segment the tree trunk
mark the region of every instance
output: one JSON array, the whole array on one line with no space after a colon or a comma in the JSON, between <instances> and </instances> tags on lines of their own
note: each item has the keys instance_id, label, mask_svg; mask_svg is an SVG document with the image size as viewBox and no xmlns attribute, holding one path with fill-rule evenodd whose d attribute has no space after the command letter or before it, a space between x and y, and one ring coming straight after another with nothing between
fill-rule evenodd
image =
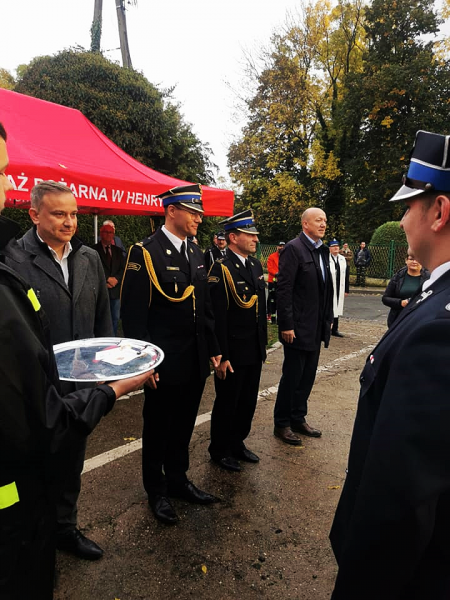
<instances>
[{"instance_id":1,"label":"tree trunk","mask_svg":"<svg viewBox=\"0 0 450 600\"><path fill-rule=\"evenodd\" d=\"M124 0L116 0L116 5L118 24L120 44L122 59L123 67L128 68L132 68L131 58L129 49L127 31L126 18L125 11Z\"/></svg>"},{"instance_id":2,"label":"tree trunk","mask_svg":"<svg viewBox=\"0 0 450 600\"><path fill-rule=\"evenodd\" d=\"M91 52L100 52L101 43L102 21L102 10L103 0L94 0L94 14L92 23L91 28Z\"/></svg>"}]
</instances>

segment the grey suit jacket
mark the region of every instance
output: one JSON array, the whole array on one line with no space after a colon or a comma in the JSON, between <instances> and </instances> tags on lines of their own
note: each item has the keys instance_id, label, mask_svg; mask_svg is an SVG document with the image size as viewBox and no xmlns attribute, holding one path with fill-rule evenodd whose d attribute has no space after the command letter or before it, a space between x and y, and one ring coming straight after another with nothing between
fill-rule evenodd
<instances>
[{"instance_id":1,"label":"grey suit jacket","mask_svg":"<svg viewBox=\"0 0 450 600\"><path fill-rule=\"evenodd\" d=\"M69 287L65 283L60 266L56 263L46 245L39 240L34 226L18 241L19 246L28 252L25 253L14 252L14 245L5 250L5 262L22 276L34 289L44 310L50 321L50 327L53 344L78 339L107 336L113 336L108 294L102 265L98 253L94 250L82 244L76 238L72 238L73 249L69 257Z\"/></svg>"}]
</instances>

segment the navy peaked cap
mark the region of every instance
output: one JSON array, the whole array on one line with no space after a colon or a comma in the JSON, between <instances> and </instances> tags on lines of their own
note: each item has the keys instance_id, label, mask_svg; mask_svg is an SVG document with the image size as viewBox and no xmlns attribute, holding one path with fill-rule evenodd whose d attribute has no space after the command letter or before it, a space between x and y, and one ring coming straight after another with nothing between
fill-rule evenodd
<instances>
[{"instance_id":1,"label":"navy peaked cap","mask_svg":"<svg viewBox=\"0 0 450 600\"><path fill-rule=\"evenodd\" d=\"M166 207L172 204L179 204L186 208L203 213L204 211L202 200L202 190L200 184L189 184L191 185L178 186L158 195L158 197L162 199L163 206Z\"/></svg>"},{"instance_id":2,"label":"navy peaked cap","mask_svg":"<svg viewBox=\"0 0 450 600\"><path fill-rule=\"evenodd\" d=\"M242 212L232 216L225 220L219 223L224 226L225 232L229 232L237 230L246 233L253 234L257 234L259 233L256 228L252 210L249 209Z\"/></svg>"},{"instance_id":3,"label":"navy peaked cap","mask_svg":"<svg viewBox=\"0 0 450 600\"><path fill-rule=\"evenodd\" d=\"M443 192L450 192L450 136L419 130L416 134L415 142L410 157L410 163L407 175L403 177L403 185L389 201L397 201L411 198L430 191Z\"/></svg>"}]
</instances>

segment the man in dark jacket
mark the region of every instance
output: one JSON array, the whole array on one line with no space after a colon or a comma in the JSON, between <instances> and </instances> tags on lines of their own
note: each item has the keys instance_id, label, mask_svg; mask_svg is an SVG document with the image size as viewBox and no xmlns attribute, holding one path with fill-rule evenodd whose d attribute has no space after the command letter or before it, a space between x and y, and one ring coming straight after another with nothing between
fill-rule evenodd
<instances>
[{"instance_id":1,"label":"man in dark jacket","mask_svg":"<svg viewBox=\"0 0 450 600\"><path fill-rule=\"evenodd\" d=\"M100 241L93 247L98 253L104 270L105 278L109 296L111 316L114 333L116 336L120 314L120 289L126 262L125 256L120 248L113 244L115 230L110 224L104 224L100 229Z\"/></svg>"},{"instance_id":2,"label":"man in dark jacket","mask_svg":"<svg viewBox=\"0 0 450 600\"><path fill-rule=\"evenodd\" d=\"M214 264L208 276L215 317L215 330L222 354L222 361L215 371L215 387L216 395L211 418L211 440L209 451L213 461L225 470L241 471L239 460L252 463L258 463L260 458L246 447L244 441L250 432L257 401L262 364L266 356L267 335L265 285L262 264L250 255L257 251L258 233L250 209L223 221L228 249L225 257Z\"/></svg>"},{"instance_id":3,"label":"man in dark jacket","mask_svg":"<svg viewBox=\"0 0 450 600\"><path fill-rule=\"evenodd\" d=\"M77 224L77 204L71 190L63 184L45 181L32 188L30 215L34 225L17 243L25 252L17 252L14 247L8 247L6 263L20 274L33 288L49 320L53 344L80 339L113 335L108 296L103 269L97 252L83 244L74 236ZM84 536L77 527L77 502L80 491L86 444L86 437L75 440L69 452L59 458L65 461L64 478L61 482L61 494L58 504L58 547L81 558L92 560L100 558L103 552L99 546ZM79 389L82 385L65 382L62 386L63 395Z\"/></svg>"},{"instance_id":4,"label":"man in dark jacket","mask_svg":"<svg viewBox=\"0 0 450 600\"><path fill-rule=\"evenodd\" d=\"M301 440L296 433L313 437L320 437L322 432L306 424L307 403L315 378L322 340L328 348L333 317L333 289L330 272L328 248L323 245L322 240L326 230L327 221L325 213L320 208L309 208L302 214L302 234L287 244L280 256L278 283L277 281L278 323L280 338L284 348L284 360L274 413L274 435L286 443L294 445L301 445Z\"/></svg>"},{"instance_id":5,"label":"man in dark jacket","mask_svg":"<svg viewBox=\"0 0 450 600\"><path fill-rule=\"evenodd\" d=\"M332 600L447 600L450 596L450 472L449 468L450 446L450 368L450 181L449 136L418 131L405 183L391 200L406 202L406 211L401 222L409 244L408 253L431 271L431 275L372 352L360 377L361 387L356 418L351 443L347 475L330 536L339 569Z\"/></svg>"},{"instance_id":6,"label":"man in dark jacket","mask_svg":"<svg viewBox=\"0 0 450 600\"><path fill-rule=\"evenodd\" d=\"M188 237L196 234L203 215L200 185L190 185L174 188L161 195L165 212L165 224L150 237L135 245L130 252L122 288L121 311L124 332L129 337L147 340L160 346L165 354L165 359L158 371L157 390L145 389L142 465L144 486L148 496L149 505L156 518L166 524L175 524L179 519L168 497L179 497L193 503L210 504L218 499L197 488L186 476L189 466L189 445L206 379L210 372L209 357L216 368L220 363L219 347L214 332L214 320L203 253Z\"/></svg>"},{"instance_id":7,"label":"man in dark jacket","mask_svg":"<svg viewBox=\"0 0 450 600\"><path fill-rule=\"evenodd\" d=\"M48 320L42 310L34 290L16 273L3 263L3 250L7 244L15 246L14 236L20 228L15 223L0 216L0 379L2 383L0 402L0 595L1 600L52 599L55 561L55 501L53 489L62 473L54 469L53 455L58 452L64 453L73 441L84 437L93 429L100 418L111 410L117 396L135 389L144 383L148 375L79 391L62 398L50 337ZM4 205L6 191L13 188L4 174L8 159L6 149L6 132L0 123L0 213Z\"/></svg>"},{"instance_id":8,"label":"man in dark jacket","mask_svg":"<svg viewBox=\"0 0 450 600\"><path fill-rule=\"evenodd\" d=\"M227 244L224 231L220 231L214 235L213 245L207 249L204 253L205 266L208 272L216 260L223 258L226 254L226 250Z\"/></svg>"},{"instance_id":9,"label":"man in dark jacket","mask_svg":"<svg viewBox=\"0 0 450 600\"><path fill-rule=\"evenodd\" d=\"M369 250L366 246L366 244L363 240L360 244L359 250L356 250L354 254L354 261L356 268L356 280L355 285L358 286L365 287L366 283L366 270L369 265L371 261L371 255Z\"/></svg>"}]
</instances>

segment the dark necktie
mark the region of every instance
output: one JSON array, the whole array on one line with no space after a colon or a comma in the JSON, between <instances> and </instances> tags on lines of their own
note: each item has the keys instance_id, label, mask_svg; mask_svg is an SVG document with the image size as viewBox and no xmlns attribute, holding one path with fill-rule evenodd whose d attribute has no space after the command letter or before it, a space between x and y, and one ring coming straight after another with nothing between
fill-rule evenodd
<instances>
[{"instance_id":1,"label":"dark necktie","mask_svg":"<svg viewBox=\"0 0 450 600\"><path fill-rule=\"evenodd\" d=\"M186 252L186 244L184 240L181 245L180 253L182 257L188 261L189 263L188 258Z\"/></svg>"},{"instance_id":2,"label":"dark necktie","mask_svg":"<svg viewBox=\"0 0 450 600\"><path fill-rule=\"evenodd\" d=\"M112 257L111 246L109 245L105 247L106 259L109 266L111 266Z\"/></svg>"}]
</instances>

